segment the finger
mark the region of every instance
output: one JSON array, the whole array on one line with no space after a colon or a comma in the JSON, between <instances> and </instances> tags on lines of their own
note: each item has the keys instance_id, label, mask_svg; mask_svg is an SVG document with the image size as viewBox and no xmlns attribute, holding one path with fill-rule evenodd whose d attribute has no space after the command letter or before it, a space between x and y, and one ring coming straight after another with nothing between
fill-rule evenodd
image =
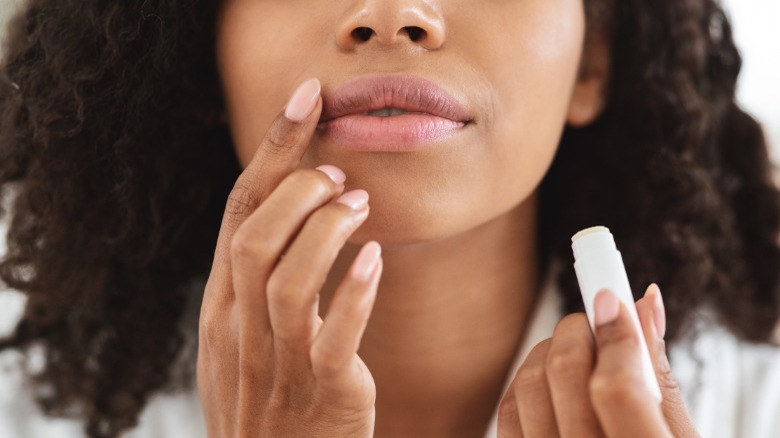
<instances>
[{"instance_id":1,"label":"finger","mask_svg":"<svg viewBox=\"0 0 780 438\"><path fill-rule=\"evenodd\" d=\"M632 322L627 310L612 292L604 290L598 293L594 301L595 326L595 337L597 348L597 360L595 369L590 382L590 390L593 406L604 432L610 437L633 437L637 435L658 437L671 436L656 399L646 386L642 372L639 335Z\"/></svg>"},{"instance_id":2,"label":"finger","mask_svg":"<svg viewBox=\"0 0 780 438\"><path fill-rule=\"evenodd\" d=\"M365 244L353 262L346 276L337 289L321 328L314 341L310 353L313 373L321 386L331 390L335 388L349 389L353 368L360 342L373 307L382 270L381 247L376 241Z\"/></svg>"},{"instance_id":3,"label":"finger","mask_svg":"<svg viewBox=\"0 0 780 438\"><path fill-rule=\"evenodd\" d=\"M498 438L522 438L523 436L515 394L512 386L510 386L501 401L499 405L497 423L497 434Z\"/></svg>"},{"instance_id":4,"label":"finger","mask_svg":"<svg viewBox=\"0 0 780 438\"><path fill-rule=\"evenodd\" d=\"M321 166L316 169L299 169L288 175L260 206L239 226L231 242L231 262L233 287L243 312L248 312L248 321L254 325L250 331L257 332L270 327L266 291L266 285L272 272L285 249L298 234L303 225L314 211L326 204L342 191L345 177L341 170L333 166Z\"/></svg>"},{"instance_id":5,"label":"finger","mask_svg":"<svg viewBox=\"0 0 780 438\"><path fill-rule=\"evenodd\" d=\"M304 347L306 352L315 334L315 323L318 312L318 294L339 252L349 237L365 220L369 214L368 195L364 190L354 190L339 197L336 202L327 205L314 212L306 221L302 229L290 246L268 280L267 287L268 304L271 326L274 332L275 348L289 346L294 350L299 350Z\"/></svg>"},{"instance_id":6,"label":"finger","mask_svg":"<svg viewBox=\"0 0 780 438\"><path fill-rule=\"evenodd\" d=\"M671 431L675 437L695 437L699 436L689 414L679 387L672 373L669 361L667 356L665 343L663 338L666 328L665 310L660 290L656 284L652 284L646 291L644 297L637 302L636 306L648 346L656 375L663 398L661 405L662 412Z\"/></svg>"},{"instance_id":7,"label":"finger","mask_svg":"<svg viewBox=\"0 0 780 438\"><path fill-rule=\"evenodd\" d=\"M284 177L296 169L310 142L321 112L320 83L315 79L310 79L299 86L293 94L284 111L277 116L262 140L251 161L238 178L227 200L217 244L212 272L212 278L216 272L221 280L228 278L230 242L236 229L260 204L268 196Z\"/></svg>"},{"instance_id":8,"label":"finger","mask_svg":"<svg viewBox=\"0 0 780 438\"><path fill-rule=\"evenodd\" d=\"M556 326L547 357L547 379L549 384L558 430L562 437L595 437L603 435L590 400L589 384L595 361L595 345L587 318L582 312L565 317Z\"/></svg>"},{"instance_id":9,"label":"finger","mask_svg":"<svg viewBox=\"0 0 780 438\"><path fill-rule=\"evenodd\" d=\"M522 432L525 437L554 437L559 435L557 429L554 411L546 373L546 361L551 342L549 338L534 347L519 369L513 384Z\"/></svg>"}]
</instances>

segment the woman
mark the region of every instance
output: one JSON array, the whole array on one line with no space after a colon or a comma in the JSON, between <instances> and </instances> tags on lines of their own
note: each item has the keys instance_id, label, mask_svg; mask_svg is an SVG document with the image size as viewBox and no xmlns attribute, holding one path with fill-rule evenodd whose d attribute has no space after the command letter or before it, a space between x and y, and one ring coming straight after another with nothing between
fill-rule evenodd
<instances>
[{"instance_id":1,"label":"woman","mask_svg":"<svg viewBox=\"0 0 780 438\"><path fill-rule=\"evenodd\" d=\"M733 340L754 369L771 370L779 354L745 342L770 342L780 309L780 204L760 127L734 104L734 90L740 62L726 19L714 1L567 0L508 2L424 1L301 1L121 2L36 0L11 25L0 88L2 95L0 185L13 191L7 256L2 264L2 280L28 297L24 315L15 332L0 345L43 360L27 372L37 404L49 415L77 417L91 436L115 436L134 427L144 411L138 435L203 433L205 427L184 413L196 397L192 391L147 403L160 390L192 387L194 318L199 313L197 384L206 427L212 436L478 436L494 426L502 436L693 435L712 426L737 433L772 426L771 411L745 411L744 394L767 387L766 382L737 386L730 412L753 412L707 424L705 408L687 412L683 400L696 404L694 385L683 396L668 369L663 337L684 347L685 335L724 346ZM571 266L569 236L594 223L609 225L617 239L638 299L653 280L664 289L651 286L637 304L665 400L658 406L636 380L637 334L629 329L625 311L607 290L597 298L595 338L582 314L567 315L553 330L546 324L582 307ZM175 425L157 433L163 417ZM703 358L705 367L729 358Z\"/></svg>"}]
</instances>

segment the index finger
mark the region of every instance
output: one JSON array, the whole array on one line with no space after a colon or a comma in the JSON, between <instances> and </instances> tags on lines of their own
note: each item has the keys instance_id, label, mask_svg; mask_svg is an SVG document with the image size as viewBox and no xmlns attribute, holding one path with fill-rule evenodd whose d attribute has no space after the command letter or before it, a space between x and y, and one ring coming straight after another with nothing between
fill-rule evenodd
<instances>
[{"instance_id":1,"label":"index finger","mask_svg":"<svg viewBox=\"0 0 780 438\"><path fill-rule=\"evenodd\" d=\"M284 111L280 112L272 123L250 162L238 178L227 200L217 243L212 271L220 267L230 273L229 260L230 242L238 226L263 202L285 177L297 168L310 142L319 119L322 107L320 82L315 77L302 83L293 94Z\"/></svg>"}]
</instances>

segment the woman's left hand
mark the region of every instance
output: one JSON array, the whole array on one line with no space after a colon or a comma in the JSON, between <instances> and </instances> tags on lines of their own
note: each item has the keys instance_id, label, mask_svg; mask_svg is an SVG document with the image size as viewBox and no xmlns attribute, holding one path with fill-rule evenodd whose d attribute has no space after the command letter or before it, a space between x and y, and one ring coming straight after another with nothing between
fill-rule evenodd
<instances>
[{"instance_id":1,"label":"woman's left hand","mask_svg":"<svg viewBox=\"0 0 780 438\"><path fill-rule=\"evenodd\" d=\"M660 292L656 285L651 285L636 305L663 398L660 406L644 384L641 370L639 333L635 330L626 309L610 291L600 291L594 303L596 333L593 337L585 313L568 315L558 324L552 337L536 345L522 365L499 407L498 437L698 437L670 368L663 337L665 330L665 314Z\"/></svg>"}]
</instances>

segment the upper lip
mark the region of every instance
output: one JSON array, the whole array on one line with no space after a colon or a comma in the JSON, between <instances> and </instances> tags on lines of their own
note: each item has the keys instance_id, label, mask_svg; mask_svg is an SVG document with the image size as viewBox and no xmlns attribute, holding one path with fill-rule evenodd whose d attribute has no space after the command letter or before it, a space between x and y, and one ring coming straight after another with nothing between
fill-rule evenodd
<instances>
[{"instance_id":1,"label":"upper lip","mask_svg":"<svg viewBox=\"0 0 780 438\"><path fill-rule=\"evenodd\" d=\"M342 116L366 113L387 108L394 108L413 113L422 113L447 119L465 124L471 122L468 111L458 101L442 88L431 81L419 77L407 76L366 76L349 82L341 86L332 92L323 95L323 110L319 123L325 123Z\"/></svg>"}]
</instances>

